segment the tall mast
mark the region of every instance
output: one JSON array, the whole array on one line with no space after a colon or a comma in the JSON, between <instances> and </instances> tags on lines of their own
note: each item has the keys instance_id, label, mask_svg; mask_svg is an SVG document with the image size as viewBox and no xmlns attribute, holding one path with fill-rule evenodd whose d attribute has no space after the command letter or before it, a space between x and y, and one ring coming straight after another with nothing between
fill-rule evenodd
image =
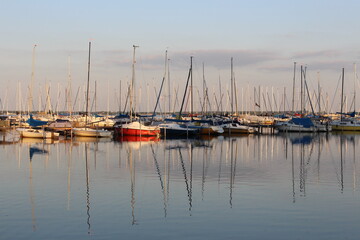
<instances>
[{"instance_id":1,"label":"tall mast","mask_svg":"<svg viewBox=\"0 0 360 240\"><path fill-rule=\"evenodd\" d=\"M71 58L69 55L68 60L68 82L67 99L67 110L70 114L71 117L72 111L72 93L71 76Z\"/></svg>"},{"instance_id":2,"label":"tall mast","mask_svg":"<svg viewBox=\"0 0 360 240\"><path fill-rule=\"evenodd\" d=\"M220 108L221 109L219 109L222 114L222 97L223 99L222 94L221 82L220 75L219 76L219 92L220 96L219 94L219 99L220 105L219 103Z\"/></svg>"},{"instance_id":3,"label":"tall mast","mask_svg":"<svg viewBox=\"0 0 360 240\"><path fill-rule=\"evenodd\" d=\"M35 69L34 71L35 65L35 48L37 47L36 43L33 47L32 56L32 64L31 81L29 90L29 94L28 109L29 113L33 111L33 91L34 81Z\"/></svg>"},{"instance_id":4,"label":"tall mast","mask_svg":"<svg viewBox=\"0 0 360 240\"><path fill-rule=\"evenodd\" d=\"M190 115L191 113L191 120L193 116L192 117L193 111L193 65L192 67L193 56L190 57L191 63L190 69L191 77L190 79L191 83L191 110Z\"/></svg>"},{"instance_id":5,"label":"tall mast","mask_svg":"<svg viewBox=\"0 0 360 240\"><path fill-rule=\"evenodd\" d=\"M167 65L168 61L167 52L168 52L166 49L165 56L165 60L164 71L164 75L163 79L164 81L166 80L167 70ZM164 93L164 112L166 112L166 102L167 96L166 98L166 93ZM170 101L170 99L167 100ZM169 81L168 84L169 86Z\"/></svg>"},{"instance_id":6,"label":"tall mast","mask_svg":"<svg viewBox=\"0 0 360 240\"><path fill-rule=\"evenodd\" d=\"M296 111L295 110L294 108L295 98L295 84L296 68L296 62L294 62L294 68L293 81L293 85L292 100L292 112Z\"/></svg>"},{"instance_id":7,"label":"tall mast","mask_svg":"<svg viewBox=\"0 0 360 240\"><path fill-rule=\"evenodd\" d=\"M234 97L233 95L234 91L233 86L233 57L231 57L231 79L230 83L231 85L230 91L231 89L231 113L232 115L234 111L233 106Z\"/></svg>"},{"instance_id":8,"label":"tall mast","mask_svg":"<svg viewBox=\"0 0 360 240\"><path fill-rule=\"evenodd\" d=\"M356 69L356 63L354 63L354 100L353 98L354 104L354 111L356 114L356 80L357 76Z\"/></svg>"},{"instance_id":9,"label":"tall mast","mask_svg":"<svg viewBox=\"0 0 360 240\"><path fill-rule=\"evenodd\" d=\"M238 105L237 90L235 76L233 78L234 88L235 102L235 114L238 115Z\"/></svg>"},{"instance_id":10,"label":"tall mast","mask_svg":"<svg viewBox=\"0 0 360 240\"><path fill-rule=\"evenodd\" d=\"M167 59L168 65L167 63L168 71L167 69L168 77L168 99L169 115L171 112L171 90L170 75L170 66L169 68L170 63L170 59L169 58Z\"/></svg>"},{"instance_id":11,"label":"tall mast","mask_svg":"<svg viewBox=\"0 0 360 240\"><path fill-rule=\"evenodd\" d=\"M318 79L318 111L320 115L321 112L321 95L320 80L320 74L319 72L317 73Z\"/></svg>"},{"instance_id":12,"label":"tall mast","mask_svg":"<svg viewBox=\"0 0 360 240\"><path fill-rule=\"evenodd\" d=\"M343 97L344 89L344 68L342 68L342 83L341 98L341 110L340 112L341 116L341 120L342 122L343 114L343 103L344 103L343 99L344 95Z\"/></svg>"},{"instance_id":13,"label":"tall mast","mask_svg":"<svg viewBox=\"0 0 360 240\"><path fill-rule=\"evenodd\" d=\"M89 101L89 88L90 72L90 65L91 49L91 42L89 42L89 47L88 64L88 72L87 83L86 100L86 111L85 124L87 124L88 113Z\"/></svg>"},{"instance_id":14,"label":"tall mast","mask_svg":"<svg viewBox=\"0 0 360 240\"><path fill-rule=\"evenodd\" d=\"M94 100L95 110L95 114L97 111L97 82L95 79L94 90ZM92 110L92 107L91 108Z\"/></svg>"},{"instance_id":15,"label":"tall mast","mask_svg":"<svg viewBox=\"0 0 360 240\"><path fill-rule=\"evenodd\" d=\"M300 97L300 102L301 114L303 114L303 67L301 64L301 82Z\"/></svg>"},{"instance_id":16,"label":"tall mast","mask_svg":"<svg viewBox=\"0 0 360 240\"><path fill-rule=\"evenodd\" d=\"M132 70L132 78L130 88L130 121L132 120L133 110L134 93L135 81L135 62L136 64L135 57L135 51L137 47L139 47L140 46L133 45L133 53Z\"/></svg>"},{"instance_id":17,"label":"tall mast","mask_svg":"<svg viewBox=\"0 0 360 240\"><path fill-rule=\"evenodd\" d=\"M205 80L204 65L204 61L202 65L203 69L202 68L203 72L203 106L202 108L203 114L206 113L206 97L205 93L206 95L205 91L206 83L205 85Z\"/></svg>"},{"instance_id":18,"label":"tall mast","mask_svg":"<svg viewBox=\"0 0 360 240\"><path fill-rule=\"evenodd\" d=\"M283 104L283 111L285 115L285 109L286 95L286 87L284 87L283 98L283 102L284 106ZM280 111L280 105L279 107L279 113Z\"/></svg>"}]
</instances>

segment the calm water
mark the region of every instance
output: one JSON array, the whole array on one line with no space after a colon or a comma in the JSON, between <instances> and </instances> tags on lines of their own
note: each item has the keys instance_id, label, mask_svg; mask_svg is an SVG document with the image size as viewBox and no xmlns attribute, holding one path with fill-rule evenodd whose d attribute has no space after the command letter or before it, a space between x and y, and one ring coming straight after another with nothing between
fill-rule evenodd
<instances>
[{"instance_id":1,"label":"calm water","mask_svg":"<svg viewBox=\"0 0 360 240\"><path fill-rule=\"evenodd\" d=\"M247 136L231 138L220 137L209 139L185 139L135 142L133 138L121 141L88 139L75 139L71 141L44 142L25 139L17 142L10 133L4 138L0 133L0 139L5 139L0 146L0 239L192 239L360 239L360 168L359 147L360 135L350 134L343 135L329 134L320 135L302 134Z\"/></svg>"}]
</instances>

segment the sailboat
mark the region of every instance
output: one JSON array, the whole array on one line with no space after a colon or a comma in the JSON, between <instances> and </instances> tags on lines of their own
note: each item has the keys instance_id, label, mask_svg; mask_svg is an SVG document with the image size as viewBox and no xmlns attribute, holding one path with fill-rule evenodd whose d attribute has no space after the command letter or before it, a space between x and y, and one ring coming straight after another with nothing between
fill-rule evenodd
<instances>
[{"instance_id":1,"label":"sailboat","mask_svg":"<svg viewBox=\"0 0 360 240\"><path fill-rule=\"evenodd\" d=\"M257 133L257 129L253 127L241 124L240 122L236 121L232 121L229 123L225 123L222 125L220 126L223 128L224 132L224 134L250 134Z\"/></svg>"},{"instance_id":2,"label":"sailboat","mask_svg":"<svg viewBox=\"0 0 360 240\"><path fill-rule=\"evenodd\" d=\"M344 98L343 94L344 90L344 67L342 70L342 83L341 102L341 109L340 113L341 115L340 120L334 121L331 123L332 129L332 130L337 131L360 131L360 121L354 118L348 118L344 118L343 108ZM354 117L355 117L355 111L354 113Z\"/></svg>"},{"instance_id":3,"label":"sailboat","mask_svg":"<svg viewBox=\"0 0 360 240\"><path fill-rule=\"evenodd\" d=\"M130 136L159 136L160 134L160 130L158 126L145 125L139 121L133 121L133 108L134 94L135 72L135 51L138 46L133 45L134 50L133 51L132 75L132 79L130 89L130 123L122 124L118 126L114 127L116 132L119 136L125 136L123 135Z\"/></svg>"},{"instance_id":4,"label":"sailboat","mask_svg":"<svg viewBox=\"0 0 360 240\"><path fill-rule=\"evenodd\" d=\"M86 127L84 128L73 128L73 132L74 136L81 137L111 137L112 135L113 134L109 131L101 129L91 129ZM90 70L90 60L91 46L91 42L89 42L89 48L88 67L88 75L87 84L86 103L86 113L85 124L87 124L88 115L89 101L89 90Z\"/></svg>"},{"instance_id":5,"label":"sailboat","mask_svg":"<svg viewBox=\"0 0 360 240\"><path fill-rule=\"evenodd\" d=\"M52 139L59 138L59 133L48 131L43 130L45 129L37 129L29 128L27 129L23 128L19 128L16 130L20 133L20 137L25 138L33 138L48 139ZM35 120L31 114L30 117L26 122L31 126L29 127L40 127L48 124L48 122L46 121Z\"/></svg>"}]
</instances>

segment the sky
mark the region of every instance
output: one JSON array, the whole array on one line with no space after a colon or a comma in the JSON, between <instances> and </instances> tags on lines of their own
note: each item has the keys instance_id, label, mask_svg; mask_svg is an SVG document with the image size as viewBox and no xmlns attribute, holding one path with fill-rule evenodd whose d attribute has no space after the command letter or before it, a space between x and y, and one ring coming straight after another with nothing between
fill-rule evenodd
<instances>
[{"instance_id":1,"label":"sky","mask_svg":"<svg viewBox=\"0 0 360 240\"><path fill-rule=\"evenodd\" d=\"M113 111L124 108L127 88L132 76L133 45L137 45L135 71L136 105L137 111L152 111L165 71L165 51L169 51L170 89L171 109L180 110L175 101L181 102L190 65L190 56L193 56L193 85L195 105L199 109L203 86L203 72L208 87L211 106L216 109L215 95L220 103L220 81L223 98L223 106L229 109L230 60L233 56L234 76L237 88L238 110L254 110L254 88L261 88L262 100L267 99L266 110L280 108L285 87L287 105L286 109L291 108L294 62L297 62L296 81L296 94L300 91L300 65L307 68L306 78L311 94L318 91L318 80L321 88L323 105L334 112L340 110L339 80L341 76L341 69L345 68L345 93L349 109L356 89L360 86L356 77L354 85L354 64L359 63L360 23L360 1L308 0L301 1L263 0L246 1L241 0L153 1L140 0L136 1L92 1L0 0L2 12L0 19L1 36L0 41L0 110L24 108L28 99L28 90L31 82L33 50L35 43L33 100L34 110L45 110L48 91L53 109L66 110L65 97L71 72L71 104L75 110L84 110L84 95L87 78L88 44L91 40L90 101L91 109L95 111L94 96L96 81L96 110ZM160 100L162 110L167 110L168 86L165 82L164 92ZM360 96L356 102L360 107ZM264 111L265 103L260 103Z\"/></svg>"}]
</instances>

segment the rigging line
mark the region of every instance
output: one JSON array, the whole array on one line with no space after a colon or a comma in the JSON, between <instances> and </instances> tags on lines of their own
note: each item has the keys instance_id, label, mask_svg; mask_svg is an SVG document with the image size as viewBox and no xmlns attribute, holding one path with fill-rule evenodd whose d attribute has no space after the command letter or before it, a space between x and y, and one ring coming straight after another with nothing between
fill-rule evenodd
<instances>
[{"instance_id":1,"label":"rigging line","mask_svg":"<svg viewBox=\"0 0 360 240\"><path fill-rule=\"evenodd\" d=\"M336 96L336 92L337 93L340 82L342 75L342 73L339 77L339 78L336 89L334 93L334 96L332 102L330 106L329 112L331 112L331 111L333 107L334 101Z\"/></svg>"},{"instance_id":2,"label":"rigging line","mask_svg":"<svg viewBox=\"0 0 360 240\"><path fill-rule=\"evenodd\" d=\"M74 103L72 109L72 111L74 111L77 101L78 95L80 90L80 86L79 86L77 91Z\"/></svg>"},{"instance_id":3,"label":"rigging line","mask_svg":"<svg viewBox=\"0 0 360 240\"><path fill-rule=\"evenodd\" d=\"M181 106L179 113L179 117L181 118L181 116L185 100L188 87L191 74L191 70L192 70L190 67L189 71L187 81L185 88L185 92L183 98Z\"/></svg>"}]
</instances>

